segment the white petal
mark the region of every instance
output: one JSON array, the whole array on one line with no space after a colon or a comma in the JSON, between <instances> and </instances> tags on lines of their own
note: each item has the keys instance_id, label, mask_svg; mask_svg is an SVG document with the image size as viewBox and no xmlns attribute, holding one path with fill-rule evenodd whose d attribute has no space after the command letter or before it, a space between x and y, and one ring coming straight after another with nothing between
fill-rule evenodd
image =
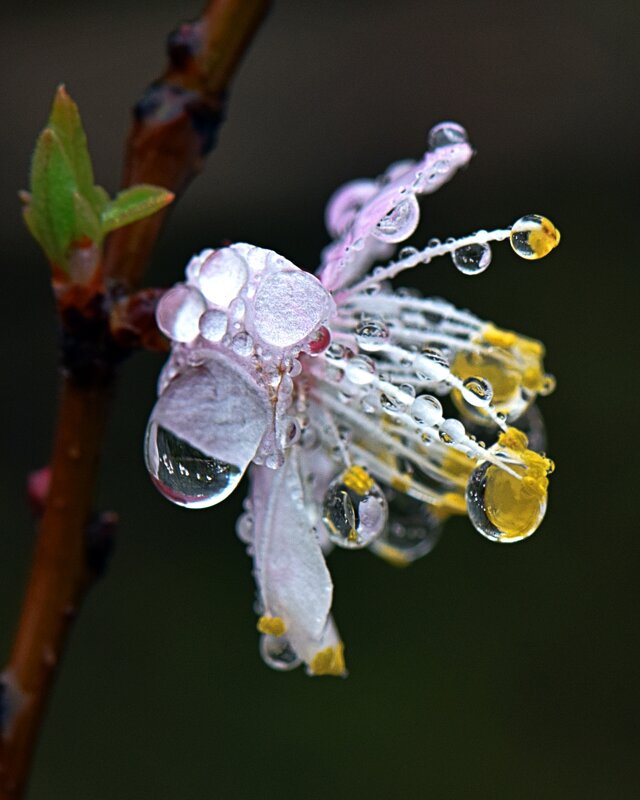
<instances>
[{"instance_id":1,"label":"white petal","mask_svg":"<svg viewBox=\"0 0 640 800\"><path fill-rule=\"evenodd\" d=\"M253 538L254 572L266 616L281 618L286 627L286 634L294 650L303 658L313 656L321 646L332 598L332 582L315 532L308 521L299 469L297 447L288 451L284 465L278 470L255 466L251 470L251 499L254 519Z\"/></svg>"}]
</instances>

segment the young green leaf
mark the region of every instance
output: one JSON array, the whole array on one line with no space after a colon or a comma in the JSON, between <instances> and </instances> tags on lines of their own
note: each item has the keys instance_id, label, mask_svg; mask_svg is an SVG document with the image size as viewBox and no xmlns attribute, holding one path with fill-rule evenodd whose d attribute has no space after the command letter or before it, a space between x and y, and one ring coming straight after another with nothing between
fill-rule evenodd
<instances>
[{"instance_id":1,"label":"young green leaf","mask_svg":"<svg viewBox=\"0 0 640 800\"><path fill-rule=\"evenodd\" d=\"M65 88L62 84L57 90L48 123L48 127L56 133L72 168L79 191L85 198L89 199L93 191L93 173L91 161L88 150L86 137L77 106L66 92Z\"/></svg>"},{"instance_id":2,"label":"young green leaf","mask_svg":"<svg viewBox=\"0 0 640 800\"><path fill-rule=\"evenodd\" d=\"M153 185L140 184L124 190L117 195L104 209L101 216L102 232L104 234L154 214L172 202L174 194L165 189Z\"/></svg>"}]
</instances>

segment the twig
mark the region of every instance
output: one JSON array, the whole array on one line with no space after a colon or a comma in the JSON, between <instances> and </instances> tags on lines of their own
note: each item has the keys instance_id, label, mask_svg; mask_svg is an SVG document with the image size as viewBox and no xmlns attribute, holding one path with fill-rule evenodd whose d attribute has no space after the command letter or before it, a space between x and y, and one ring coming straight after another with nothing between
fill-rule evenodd
<instances>
[{"instance_id":1,"label":"twig","mask_svg":"<svg viewBox=\"0 0 640 800\"><path fill-rule=\"evenodd\" d=\"M104 435L119 362L128 351L112 336L111 313L138 286L165 217L163 213L115 232L108 243L103 264L107 288L97 287L94 301L75 309L66 302L62 311L64 373L52 461L50 490L40 524L33 562L12 652L0 685L0 800L18 800L24 796L33 754L47 701L69 630L85 594L100 574L114 520L110 518L97 545L87 540L96 525L89 525ZM137 106L125 158L124 184L153 183L180 193L200 169L215 140L224 105L224 93L240 59L269 6L269 0L211 0L198 21L181 26L169 39L170 66L164 76L151 86Z\"/></svg>"}]
</instances>

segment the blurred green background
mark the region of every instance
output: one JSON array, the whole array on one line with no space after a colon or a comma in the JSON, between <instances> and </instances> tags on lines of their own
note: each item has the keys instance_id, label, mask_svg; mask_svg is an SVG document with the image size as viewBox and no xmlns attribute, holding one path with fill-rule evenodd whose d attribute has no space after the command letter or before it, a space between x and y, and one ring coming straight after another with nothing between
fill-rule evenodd
<instances>
[{"instance_id":1,"label":"blurred green background","mask_svg":"<svg viewBox=\"0 0 640 800\"><path fill-rule=\"evenodd\" d=\"M275 6L237 77L222 137L203 174L176 208L158 250L148 283L165 286L177 280L189 255L225 239L250 241L276 250L312 269L325 242L323 204L336 186L352 177L377 175L390 161L422 154L431 124L450 117L465 124L479 153L468 170L424 204L423 240L503 225L530 211L546 214L562 229L562 247L542 263L524 263L503 246L482 278L462 277L444 260L405 280L496 322L544 340L559 389L541 404L547 423L550 453L557 463L547 520L536 537L513 547L495 546L476 534L466 520L455 520L434 553L407 570L395 570L366 552L332 554L336 618L347 645L348 681L270 672L258 659L250 561L233 530L243 491L208 513L173 508L152 489L141 460L142 437L162 359L143 354L125 365L106 451L98 504L121 513L117 550L109 574L92 592L77 624L47 719L32 784L31 800L258 798L634 798L639 796L637 577L639 554L635 415L639 393L635 332L640 275L638 264L638 20L636 2L425 2L280 0ZM26 185L30 152L58 82L65 81L83 114L99 182L115 191L130 106L163 66L165 33L200 10L197 2L25 2L6 6L3 16L2 233L5 279L2 297L3 428L0 491L0 642L3 658L9 648L33 540L32 522L24 500L25 473L47 462L56 396L56 327L44 261L22 227L15 192Z\"/></svg>"}]
</instances>

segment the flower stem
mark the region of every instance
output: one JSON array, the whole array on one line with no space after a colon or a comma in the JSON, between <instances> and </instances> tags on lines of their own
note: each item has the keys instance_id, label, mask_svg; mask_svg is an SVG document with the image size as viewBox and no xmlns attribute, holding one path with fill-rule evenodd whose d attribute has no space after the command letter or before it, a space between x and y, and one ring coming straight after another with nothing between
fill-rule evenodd
<instances>
[{"instance_id":1,"label":"flower stem","mask_svg":"<svg viewBox=\"0 0 640 800\"><path fill-rule=\"evenodd\" d=\"M57 669L73 621L85 595L101 572L100 553L90 539L90 522L104 436L123 346L112 338L108 317L116 302L120 303L138 287L165 217L163 212L117 231L109 239L104 256L106 295L101 297L104 286L97 286L94 307L102 309L96 317L88 318L86 298L75 311L68 299L60 308L68 351L70 332L68 322L74 317L72 352L85 354L95 348L95 362L74 365L66 351L65 369L53 447L50 489L40 524L30 574L10 660L0 679L0 800L19 800L24 796L36 742ZM137 105L125 157L124 184L155 183L179 194L199 171L209 150L213 147L223 111L226 88L246 48L269 6L269 0L210 0L198 21L181 26L169 39L169 67ZM105 557L109 542L102 538L98 547ZM86 317L87 325L77 324Z\"/></svg>"}]
</instances>

